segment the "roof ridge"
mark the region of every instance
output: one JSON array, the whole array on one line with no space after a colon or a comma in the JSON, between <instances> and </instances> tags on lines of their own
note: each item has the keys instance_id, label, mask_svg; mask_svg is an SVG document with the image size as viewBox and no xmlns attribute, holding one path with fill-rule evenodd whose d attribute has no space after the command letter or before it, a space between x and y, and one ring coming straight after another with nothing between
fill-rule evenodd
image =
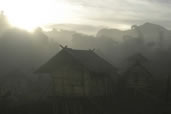
<instances>
[{"instance_id":1,"label":"roof ridge","mask_svg":"<svg viewBox=\"0 0 171 114\"><path fill-rule=\"evenodd\" d=\"M58 56L57 55L61 52L67 53L65 54L60 56L63 58L62 56L71 56L68 58L72 58L74 62L78 63L82 66L90 70L98 73L100 72L103 73L101 72L107 73L105 72L110 72L115 69L117 69L114 66L103 58L98 55L92 50L78 50L70 48L63 48L60 52L53 57L45 64L40 69L46 68L43 72L51 72L48 68L53 69L51 70L55 70L56 68L55 66L59 64L55 62L58 60ZM71 63L64 63L64 65L69 64ZM66 60L65 58L64 62Z\"/></svg>"}]
</instances>

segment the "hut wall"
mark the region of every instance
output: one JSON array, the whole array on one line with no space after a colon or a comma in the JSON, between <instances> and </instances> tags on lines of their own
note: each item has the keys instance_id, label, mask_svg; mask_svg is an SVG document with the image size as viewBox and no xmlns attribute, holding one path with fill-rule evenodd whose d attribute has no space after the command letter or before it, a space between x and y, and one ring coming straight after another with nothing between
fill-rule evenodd
<instances>
[{"instance_id":1,"label":"hut wall","mask_svg":"<svg viewBox=\"0 0 171 114\"><path fill-rule=\"evenodd\" d=\"M142 72L131 72L130 74L129 72L128 78L128 82L127 83L128 87L133 88L147 88L148 86L149 78L147 77L150 77L148 73Z\"/></svg>"},{"instance_id":2,"label":"hut wall","mask_svg":"<svg viewBox=\"0 0 171 114\"><path fill-rule=\"evenodd\" d=\"M57 72L52 74L54 82L54 84L55 94L61 96L83 96L84 94L83 76L81 72L71 69L63 69Z\"/></svg>"},{"instance_id":3,"label":"hut wall","mask_svg":"<svg viewBox=\"0 0 171 114\"><path fill-rule=\"evenodd\" d=\"M84 74L83 78L84 82L84 88L85 94L84 92L85 96L90 96L91 94L91 87L92 89L91 84L91 76L89 72L85 70L84 69Z\"/></svg>"},{"instance_id":4,"label":"hut wall","mask_svg":"<svg viewBox=\"0 0 171 114\"><path fill-rule=\"evenodd\" d=\"M109 76L103 76L96 74L88 72L86 72L84 73L85 87L85 92L87 96L104 96L108 94L109 83L109 79L107 77Z\"/></svg>"},{"instance_id":5,"label":"hut wall","mask_svg":"<svg viewBox=\"0 0 171 114\"><path fill-rule=\"evenodd\" d=\"M88 70L84 69L80 69L72 67L73 68L65 68L61 69L54 73L52 75L54 82L54 90L55 95L60 96L103 96L108 94L109 92L109 79L105 77L108 77L106 76L101 76L95 75L89 72Z\"/></svg>"}]
</instances>

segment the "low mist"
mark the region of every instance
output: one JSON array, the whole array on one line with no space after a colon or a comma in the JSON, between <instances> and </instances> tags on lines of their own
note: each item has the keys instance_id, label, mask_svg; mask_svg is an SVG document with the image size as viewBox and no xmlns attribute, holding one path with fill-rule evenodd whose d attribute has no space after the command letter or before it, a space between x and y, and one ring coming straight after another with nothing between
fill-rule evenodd
<instances>
[{"instance_id":1,"label":"low mist","mask_svg":"<svg viewBox=\"0 0 171 114\"><path fill-rule=\"evenodd\" d=\"M161 101L169 103L171 97L169 93L171 92L168 85L171 74L171 31L159 25L151 23L145 23L141 25L133 25L127 30L120 30L116 28L108 28L96 27L88 25L82 25L78 26L73 24L71 29L71 25L61 25L55 24L47 31L40 27L33 32L29 32L21 29L12 27L8 22L5 16L1 12L0 17L0 103L2 100L2 106L7 106L11 107L16 106L21 106L27 104L38 102L46 101L53 92L53 86L52 84L53 80L50 76L50 74L36 74L35 71L47 62L65 47L74 49L79 50L93 50L95 54L109 63L118 70L116 70L117 75L115 75L111 78L114 80L114 85L112 85L114 89L114 96L121 96L120 93L122 89L118 89L122 83L126 71L137 61L145 67L148 71L150 73L152 82L150 82L151 86L150 90L143 93L149 95L148 100L151 99L155 102ZM165 108L159 107L163 110Z\"/></svg>"}]
</instances>

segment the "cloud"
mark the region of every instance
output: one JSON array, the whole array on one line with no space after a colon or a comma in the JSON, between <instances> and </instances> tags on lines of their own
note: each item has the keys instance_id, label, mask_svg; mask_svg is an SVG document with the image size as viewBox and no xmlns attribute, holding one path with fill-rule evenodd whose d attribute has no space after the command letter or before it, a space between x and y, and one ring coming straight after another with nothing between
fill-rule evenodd
<instances>
[{"instance_id":1,"label":"cloud","mask_svg":"<svg viewBox=\"0 0 171 114\"><path fill-rule=\"evenodd\" d=\"M11 0L1 0L0 9L5 9L10 20L14 23L22 25L26 25L30 26L30 22L36 26L38 25L36 24L51 24L58 23L56 24L62 23L81 24L85 25L86 24L96 26L106 26L118 28L123 28L123 26L128 27L134 24L142 24L145 22L157 23L168 28L171 28L170 20L171 16L171 11L170 9L171 5L171 1L169 0L44 0L44 3L40 0L36 0L37 2L33 0L27 1L29 0L14 0L11 5L9 2ZM21 8L15 3L20 3ZM30 18L30 17L34 17L35 18ZM32 7L31 9L29 8Z\"/></svg>"},{"instance_id":2,"label":"cloud","mask_svg":"<svg viewBox=\"0 0 171 114\"><path fill-rule=\"evenodd\" d=\"M67 0L67 2L68 2L75 5L81 6L81 10L79 11L81 20L83 24L89 23L97 25L104 25L104 24L108 26L123 24L128 25L137 24L141 24L148 21L148 22L157 23L161 25L168 27L166 28L171 28L170 20L171 16L170 17L171 12L170 9L171 5L171 1L169 0L104 0L78 0Z\"/></svg>"}]
</instances>

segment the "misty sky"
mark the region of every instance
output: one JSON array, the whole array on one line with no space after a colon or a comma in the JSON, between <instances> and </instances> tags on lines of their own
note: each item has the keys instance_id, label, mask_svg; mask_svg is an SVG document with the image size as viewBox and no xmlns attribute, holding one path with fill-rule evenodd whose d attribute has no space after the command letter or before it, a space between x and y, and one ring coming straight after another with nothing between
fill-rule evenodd
<instances>
[{"instance_id":1,"label":"misty sky","mask_svg":"<svg viewBox=\"0 0 171 114\"><path fill-rule=\"evenodd\" d=\"M170 18L171 14L171 1L167 0L90 0L68 0L69 2L73 4L82 6L82 10L80 11L82 15L82 20L84 20L84 22L91 23L95 23L103 25L103 24L106 25L110 26L113 25L113 26L117 25L122 28L127 27L127 25L137 24L141 24L145 22L151 22L155 23L160 24L169 28L171 27L171 22Z\"/></svg>"},{"instance_id":2,"label":"misty sky","mask_svg":"<svg viewBox=\"0 0 171 114\"><path fill-rule=\"evenodd\" d=\"M130 25L137 24L142 24L146 22L150 22L154 23L159 24L168 28L171 28L171 1L167 0L11 0L0 0L0 9L4 10L9 18L12 24L23 27L25 24L25 28L26 28L48 24L70 23L71 24L84 24L100 26L106 26L118 28L122 29L126 29L130 27Z\"/></svg>"}]
</instances>

